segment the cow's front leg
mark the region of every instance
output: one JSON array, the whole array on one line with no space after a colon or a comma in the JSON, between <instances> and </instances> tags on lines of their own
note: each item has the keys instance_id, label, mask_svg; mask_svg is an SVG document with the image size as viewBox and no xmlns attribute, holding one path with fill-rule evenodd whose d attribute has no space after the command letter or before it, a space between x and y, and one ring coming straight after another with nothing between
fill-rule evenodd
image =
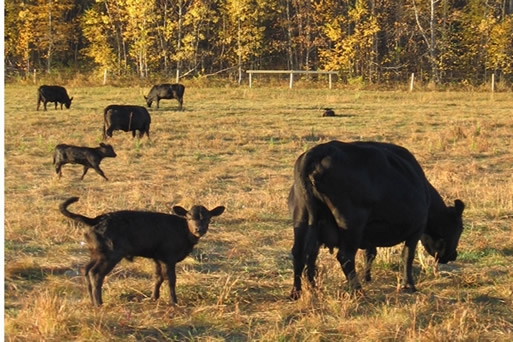
<instances>
[{"instance_id":1,"label":"cow's front leg","mask_svg":"<svg viewBox=\"0 0 513 342\"><path fill-rule=\"evenodd\" d=\"M361 290L361 286L358 280L355 269L355 257L357 249L353 247L345 247L341 248L337 254L337 259L341 265L343 271L349 284L351 290L356 292Z\"/></svg>"},{"instance_id":2,"label":"cow's front leg","mask_svg":"<svg viewBox=\"0 0 513 342\"><path fill-rule=\"evenodd\" d=\"M404 268L403 270L402 289L412 291L410 292L415 292L416 290L413 277L413 267L412 267L415 254L416 247L418 240L418 238L415 239L407 240L402 251L403 266Z\"/></svg>"},{"instance_id":3,"label":"cow's front leg","mask_svg":"<svg viewBox=\"0 0 513 342\"><path fill-rule=\"evenodd\" d=\"M370 283L371 279L371 270L372 264L377 254L377 250L376 247L370 247L365 250L365 281Z\"/></svg>"}]
</instances>

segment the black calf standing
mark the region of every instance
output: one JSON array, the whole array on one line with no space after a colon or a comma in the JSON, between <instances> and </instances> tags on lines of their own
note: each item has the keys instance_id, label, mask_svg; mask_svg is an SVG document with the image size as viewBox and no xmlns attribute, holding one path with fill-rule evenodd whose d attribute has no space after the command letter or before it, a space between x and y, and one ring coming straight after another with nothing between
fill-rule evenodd
<instances>
[{"instance_id":1,"label":"black calf standing","mask_svg":"<svg viewBox=\"0 0 513 342\"><path fill-rule=\"evenodd\" d=\"M210 219L223 213L225 207L219 206L210 211L200 205L193 206L190 211L178 206L173 207L174 215L154 212L136 211L117 211L90 218L69 212L66 208L71 204L78 201L78 197L71 197L60 205L60 210L63 215L72 219L83 223L90 227L85 234L91 256L90 262L82 269L88 285L88 291L93 305L98 306L102 304L101 290L104 278L115 266L118 262L125 258L131 261L137 256L154 259L155 263L155 273L156 279L152 295L152 299L158 299L160 295L160 288L166 274L168 279L171 299L173 303L177 303L175 290L176 278L175 266L189 254L202 236L207 232ZM165 264L165 274L162 269L162 264Z\"/></svg>"},{"instance_id":2,"label":"black calf standing","mask_svg":"<svg viewBox=\"0 0 513 342\"><path fill-rule=\"evenodd\" d=\"M104 173L100 168L99 165L103 158L108 157L115 157L117 156L111 145L107 145L103 143L100 143L100 147L93 148L85 147L79 147L70 145L62 144L57 145L54 151L53 159L53 163L56 169L56 173L61 177L62 173L61 169L62 165L69 163L76 164L80 164L84 166L84 171L81 177L81 181L83 179L89 168L92 168L105 179L108 180Z\"/></svg>"}]
</instances>

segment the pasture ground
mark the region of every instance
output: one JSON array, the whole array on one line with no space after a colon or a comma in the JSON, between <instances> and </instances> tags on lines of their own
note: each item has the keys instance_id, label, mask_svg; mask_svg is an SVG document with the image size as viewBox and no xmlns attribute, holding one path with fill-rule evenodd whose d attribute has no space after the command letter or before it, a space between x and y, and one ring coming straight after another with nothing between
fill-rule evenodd
<instances>
[{"instance_id":1,"label":"pasture ground","mask_svg":"<svg viewBox=\"0 0 513 342\"><path fill-rule=\"evenodd\" d=\"M119 157L104 159L101 166L110 181L105 181L92 170L80 182L81 166L65 164L61 181L57 179L52 164L52 150L58 142L95 147L101 140L104 107L111 103L141 105L149 87L66 87L74 98L71 110L36 111L36 86L5 85L5 338L9 341L54 340L160 341L164 340L293 341L373 340L430 341L513 340L513 97L511 93L366 91L350 90L264 88L186 88L183 111L176 111L176 100L162 100L160 110L152 109L151 139L134 140L128 133L116 132L110 141ZM308 148L331 139L387 141L402 145L413 151L430 180L448 203L459 197L466 204L458 261L437 267L420 244L414 265L418 292L414 294L398 292L401 247L380 249L373 270L373 283L364 284L365 297L348 296L346 280L334 256L324 248L319 255L318 289L306 290L302 298L295 302L288 299L292 284L291 250L293 234L286 203L295 159ZM134 209L168 212L171 205L179 204L187 208L198 202L209 208L224 204L228 210L213 222L207 235L200 241L192 255L177 266L177 306L170 306L166 282L159 302L150 301L153 266L150 260L123 261L107 276L103 291L105 305L98 309L91 305L79 267L88 261L88 252L83 243L83 227L63 217L57 206L70 195L81 198L70 210L92 217L108 211ZM323 107L332 107L338 116L322 118ZM362 271L363 257L357 254L357 271Z\"/></svg>"}]
</instances>

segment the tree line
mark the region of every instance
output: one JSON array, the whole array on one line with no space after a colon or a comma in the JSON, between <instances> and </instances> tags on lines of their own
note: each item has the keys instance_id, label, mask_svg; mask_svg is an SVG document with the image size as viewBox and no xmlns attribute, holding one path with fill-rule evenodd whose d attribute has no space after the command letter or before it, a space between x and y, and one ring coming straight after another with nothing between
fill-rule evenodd
<instances>
[{"instance_id":1,"label":"tree line","mask_svg":"<svg viewBox=\"0 0 513 342\"><path fill-rule=\"evenodd\" d=\"M499 80L513 81L513 0L19 0L5 0L5 69L30 71L36 69L48 72L67 68L79 71L106 70L117 76L136 75L141 78L161 77L172 78L207 76L228 73L240 81L246 69L336 70L344 80L377 83L395 82L414 72L426 81L437 83L460 82L478 84L488 80L492 73Z\"/></svg>"}]
</instances>

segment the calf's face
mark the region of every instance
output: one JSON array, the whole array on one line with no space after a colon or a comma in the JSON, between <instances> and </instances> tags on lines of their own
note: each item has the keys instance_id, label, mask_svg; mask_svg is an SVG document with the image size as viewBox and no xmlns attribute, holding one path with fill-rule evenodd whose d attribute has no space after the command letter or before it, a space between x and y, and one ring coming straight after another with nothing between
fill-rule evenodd
<instances>
[{"instance_id":1,"label":"calf's face","mask_svg":"<svg viewBox=\"0 0 513 342\"><path fill-rule=\"evenodd\" d=\"M183 207L177 206L173 207L173 210L176 215L186 218L189 231L195 236L199 238L207 232L210 221L212 217L221 215L224 212L225 208L224 206L219 206L211 210L206 209L205 207L196 205L192 207L189 211L185 210Z\"/></svg>"},{"instance_id":2,"label":"calf's face","mask_svg":"<svg viewBox=\"0 0 513 342\"><path fill-rule=\"evenodd\" d=\"M116 157L117 155L114 151L112 145L108 144L100 143L100 147L102 154L106 157Z\"/></svg>"}]
</instances>

